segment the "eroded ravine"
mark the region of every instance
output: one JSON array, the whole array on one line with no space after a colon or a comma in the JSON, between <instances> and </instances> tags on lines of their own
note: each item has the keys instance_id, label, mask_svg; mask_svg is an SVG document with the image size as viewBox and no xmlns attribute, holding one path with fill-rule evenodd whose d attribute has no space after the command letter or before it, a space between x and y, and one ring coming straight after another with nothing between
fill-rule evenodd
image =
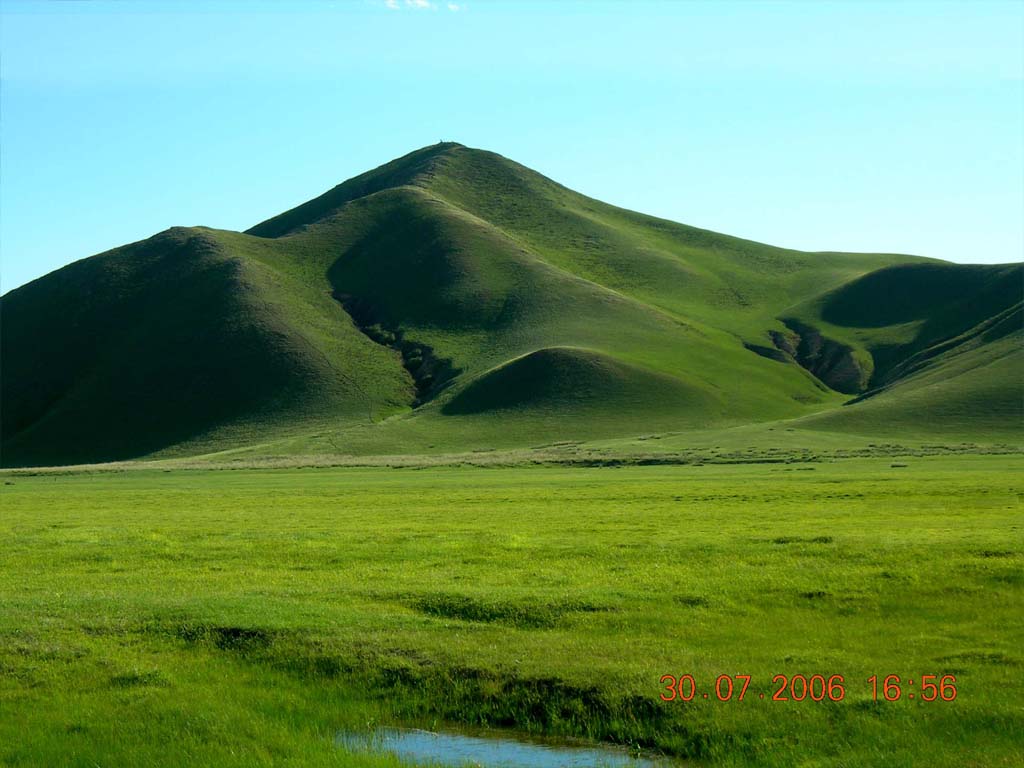
<instances>
[{"instance_id":1,"label":"eroded ravine","mask_svg":"<svg viewBox=\"0 0 1024 768\"><path fill-rule=\"evenodd\" d=\"M430 345L407 338L404 330L381 319L371 303L357 297L335 291L331 294L352 318L357 328L373 342L397 352L405 369L413 380L416 392L413 407L417 407L430 400L449 385L462 370L454 366L451 359L438 356Z\"/></svg>"}]
</instances>

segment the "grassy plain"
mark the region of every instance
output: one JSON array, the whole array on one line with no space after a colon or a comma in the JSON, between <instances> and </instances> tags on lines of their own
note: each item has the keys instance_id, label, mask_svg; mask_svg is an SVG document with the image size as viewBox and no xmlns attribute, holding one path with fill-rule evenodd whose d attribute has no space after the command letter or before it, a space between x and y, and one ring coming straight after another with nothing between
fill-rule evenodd
<instances>
[{"instance_id":1,"label":"grassy plain","mask_svg":"<svg viewBox=\"0 0 1024 768\"><path fill-rule=\"evenodd\" d=\"M0 763L13 766L392 765L390 759L348 755L333 745L336 731L376 723L493 725L636 744L701 765L852 766L991 766L1024 764L1019 735L1024 732L1024 522L1020 454L885 455L878 446L863 446L858 458L781 452L768 463L595 467L349 467L263 470L137 469L112 472L4 473L0 494ZM867 678L874 674L919 679L924 674L955 674L959 693L955 702L872 702ZM753 676L745 701L662 703L659 677L692 673L705 693L719 674ZM843 702L770 702L774 674L845 675L847 694Z\"/></svg>"}]
</instances>

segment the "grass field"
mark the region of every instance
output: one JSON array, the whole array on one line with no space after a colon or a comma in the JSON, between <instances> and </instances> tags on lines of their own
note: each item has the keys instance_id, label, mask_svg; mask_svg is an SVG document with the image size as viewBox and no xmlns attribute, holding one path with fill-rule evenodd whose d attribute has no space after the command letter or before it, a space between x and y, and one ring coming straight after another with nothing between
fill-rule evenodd
<instances>
[{"instance_id":1,"label":"grass field","mask_svg":"<svg viewBox=\"0 0 1024 768\"><path fill-rule=\"evenodd\" d=\"M341 468L4 473L0 494L0 763L13 766L392 765L389 759L347 755L332 743L336 731L382 723L491 725L632 744L700 764L798 766L1007 766L1024 764L1020 734L1024 732L1024 521L1020 453L917 455L864 444L858 458L787 453L777 463L699 464L673 466ZM872 701L869 675L919 680L926 674L955 674L959 694L954 702ZM745 701L660 702L660 677L691 673L704 693L720 674L752 676ZM772 677L798 674L846 677L844 702L772 702ZM684 446L682 435L657 442Z\"/></svg>"}]
</instances>

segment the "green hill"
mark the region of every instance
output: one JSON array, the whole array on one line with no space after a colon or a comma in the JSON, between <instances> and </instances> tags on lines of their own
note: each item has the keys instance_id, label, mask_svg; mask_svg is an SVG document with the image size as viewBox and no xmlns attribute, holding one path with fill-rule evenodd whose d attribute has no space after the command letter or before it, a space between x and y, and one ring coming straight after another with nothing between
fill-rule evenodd
<instances>
[{"instance_id":1,"label":"green hill","mask_svg":"<svg viewBox=\"0 0 1024 768\"><path fill-rule=\"evenodd\" d=\"M66 463L135 457L204 435L210 440L243 440L314 418L367 419L367 409L360 396L362 388L379 387L379 402L405 403L408 387L397 375L390 381L374 373L395 368L390 356L360 333L333 302L305 296L258 261L235 254L214 231L176 228L135 244L80 261L5 296L2 305L3 456L6 463ZM341 358L351 362L344 371L334 367Z\"/></svg>"},{"instance_id":2,"label":"green hill","mask_svg":"<svg viewBox=\"0 0 1024 768\"><path fill-rule=\"evenodd\" d=\"M609 411L640 415L646 411L655 424L670 414L678 423L688 418L698 423L710 414L721 413L722 405L705 388L689 385L677 378L644 370L595 351L560 347L536 350L488 371L468 383L441 410L446 415L488 414L506 410L512 414L523 412L543 412L560 419L592 415L600 419Z\"/></svg>"},{"instance_id":3,"label":"green hill","mask_svg":"<svg viewBox=\"0 0 1024 768\"><path fill-rule=\"evenodd\" d=\"M868 363L863 394L841 409L808 420L820 428L883 433L904 429L931 435L992 435L1019 436L1024 422L1024 366L1022 362L1024 323L1022 296L1024 268L1020 265L911 264L879 269L795 308L794 314L823 329L827 334L850 345Z\"/></svg>"},{"instance_id":4,"label":"green hill","mask_svg":"<svg viewBox=\"0 0 1024 768\"><path fill-rule=\"evenodd\" d=\"M903 255L807 253L764 245L626 211L583 196L497 154L439 143L372 170L243 233L181 227L70 265L0 298L3 465L55 464L246 449L253 453L405 451L531 445L541 440L601 438L788 419L805 428L872 433L920 426L921 433L998 437L1019 431L1021 419L1021 266L960 266Z\"/></svg>"}]
</instances>

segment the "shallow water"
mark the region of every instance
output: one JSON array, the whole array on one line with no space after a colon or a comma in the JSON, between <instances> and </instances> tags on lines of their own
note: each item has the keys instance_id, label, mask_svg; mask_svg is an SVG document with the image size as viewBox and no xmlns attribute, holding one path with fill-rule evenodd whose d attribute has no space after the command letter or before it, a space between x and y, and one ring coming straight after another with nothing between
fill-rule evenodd
<instances>
[{"instance_id":1,"label":"shallow water","mask_svg":"<svg viewBox=\"0 0 1024 768\"><path fill-rule=\"evenodd\" d=\"M670 764L647 758L633 758L623 749L610 746L579 746L541 742L502 732L489 732L485 735L472 735L450 732L435 732L413 729L379 728L372 731L338 733L336 741L338 745L355 752L391 753L412 765L434 765L440 761L450 765L480 766L484 768L661 768Z\"/></svg>"}]
</instances>

